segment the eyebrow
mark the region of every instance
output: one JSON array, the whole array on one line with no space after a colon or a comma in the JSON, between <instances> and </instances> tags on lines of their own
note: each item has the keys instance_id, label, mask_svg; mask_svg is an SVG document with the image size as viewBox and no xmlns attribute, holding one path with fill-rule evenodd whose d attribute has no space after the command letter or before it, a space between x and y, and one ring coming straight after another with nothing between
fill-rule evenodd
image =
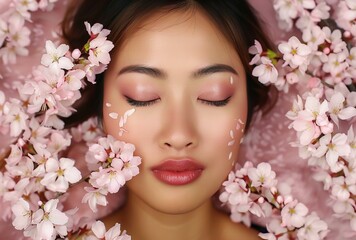
<instances>
[{"instance_id":1,"label":"eyebrow","mask_svg":"<svg viewBox=\"0 0 356 240\"><path fill-rule=\"evenodd\" d=\"M123 68L119 71L118 75L121 75L127 73L138 73L145 74L152 77L157 78L163 79L167 78L168 74L164 71L157 68L147 66L143 65L130 65ZM199 69L192 74L193 78L198 78L202 77L216 73L227 72L232 73L238 75L237 71L232 67L228 65L224 64L213 64Z\"/></svg>"}]
</instances>

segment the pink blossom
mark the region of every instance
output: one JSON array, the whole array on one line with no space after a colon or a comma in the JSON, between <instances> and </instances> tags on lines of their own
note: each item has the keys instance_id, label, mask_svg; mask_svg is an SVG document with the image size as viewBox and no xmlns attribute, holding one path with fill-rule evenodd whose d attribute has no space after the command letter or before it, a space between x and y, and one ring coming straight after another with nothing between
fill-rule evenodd
<instances>
[{"instance_id":1,"label":"pink blossom","mask_svg":"<svg viewBox=\"0 0 356 240\"><path fill-rule=\"evenodd\" d=\"M289 31L292 27L292 19L295 19L298 15L298 10L296 6L292 0L278 0L274 1L273 6L276 11L279 21L279 26L287 31Z\"/></svg>"},{"instance_id":2,"label":"pink blossom","mask_svg":"<svg viewBox=\"0 0 356 240\"><path fill-rule=\"evenodd\" d=\"M11 42L8 42L5 47L0 48L0 56L5 64L5 65L11 63L9 64L13 64L16 63L17 55L22 56L27 56L29 52L28 51L26 48L15 44Z\"/></svg>"},{"instance_id":3,"label":"pink blossom","mask_svg":"<svg viewBox=\"0 0 356 240\"><path fill-rule=\"evenodd\" d=\"M85 26L87 31L91 37L105 37L110 34L110 30L104 29L103 30L103 25L99 23L95 23L92 27L88 22L84 22Z\"/></svg>"},{"instance_id":4,"label":"pink blossom","mask_svg":"<svg viewBox=\"0 0 356 240\"><path fill-rule=\"evenodd\" d=\"M36 0L15 0L16 8L23 8L30 11L36 11L38 8L38 4Z\"/></svg>"},{"instance_id":5,"label":"pink blossom","mask_svg":"<svg viewBox=\"0 0 356 240\"><path fill-rule=\"evenodd\" d=\"M89 118L88 120L82 123L76 127L71 129L71 133L73 137L73 139L77 142L84 141L90 143L97 141L98 139L104 135L102 129L98 126L98 122L97 118Z\"/></svg>"},{"instance_id":6,"label":"pink blossom","mask_svg":"<svg viewBox=\"0 0 356 240\"><path fill-rule=\"evenodd\" d=\"M72 61L68 58L64 56L68 51L69 50L69 46L64 44L61 44L57 49L56 47L52 41L46 41L46 49L47 53L42 56L41 63L42 64L49 67L55 71L59 71L61 69L68 69L66 70L72 69L73 65Z\"/></svg>"},{"instance_id":7,"label":"pink blossom","mask_svg":"<svg viewBox=\"0 0 356 240\"><path fill-rule=\"evenodd\" d=\"M343 52L336 53L332 53L328 55L328 62L323 65L323 71L324 71L331 74L332 76L336 76L345 70L348 66L347 61L346 63L347 53L346 51L341 51Z\"/></svg>"},{"instance_id":8,"label":"pink blossom","mask_svg":"<svg viewBox=\"0 0 356 240\"><path fill-rule=\"evenodd\" d=\"M88 58L91 63L96 66L99 66L99 63L106 64L108 64L111 60L109 52L113 49L114 45L111 41L106 40L106 38L100 38L98 37L91 41L90 43L89 58Z\"/></svg>"},{"instance_id":9,"label":"pink blossom","mask_svg":"<svg viewBox=\"0 0 356 240\"><path fill-rule=\"evenodd\" d=\"M314 139L318 138L321 133L320 127L316 123L317 119L323 117L328 110L328 104L325 99L320 105L319 99L314 97L310 96L306 99L305 106L305 110L299 111L297 119L292 123L292 127L297 131L301 133L299 140L302 145L307 145Z\"/></svg>"},{"instance_id":10,"label":"pink blossom","mask_svg":"<svg viewBox=\"0 0 356 240\"><path fill-rule=\"evenodd\" d=\"M254 187L259 187L261 186L266 188L270 188L277 185L275 184L277 183L275 179L276 175L274 171L272 171L271 166L270 164L264 162L257 164L257 168L250 168L248 171L248 175L251 180Z\"/></svg>"},{"instance_id":11,"label":"pink blossom","mask_svg":"<svg viewBox=\"0 0 356 240\"><path fill-rule=\"evenodd\" d=\"M312 49L310 50L314 51L318 50L319 45L321 45L325 40L325 35L321 28L319 26L315 25L309 29L305 29L303 32L303 41L307 43L307 45Z\"/></svg>"},{"instance_id":12,"label":"pink blossom","mask_svg":"<svg viewBox=\"0 0 356 240\"><path fill-rule=\"evenodd\" d=\"M305 226L298 230L297 235L299 240L317 240L325 238L328 231L327 230L327 224L323 221L313 212L313 213L307 216L305 220Z\"/></svg>"},{"instance_id":13,"label":"pink blossom","mask_svg":"<svg viewBox=\"0 0 356 240\"><path fill-rule=\"evenodd\" d=\"M50 132L51 130L50 128L40 125L40 124L37 118L33 117L32 117L29 122L29 128L25 130L24 134L23 135L24 140L30 140L28 141L35 143L33 142L45 143L49 140L46 138Z\"/></svg>"},{"instance_id":14,"label":"pink blossom","mask_svg":"<svg viewBox=\"0 0 356 240\"><path fill-rule=\"evenodd\" d=\"M49 158L45 164L46 172L44 178L40 182L50 190L56 192L66 192L69 186L69 183L74 183L78 182L81 178L81 174L79 170L74 167L74 161L70 159L66 158L61 158L59 161L53 158Z\"/></svg>"},{"instance_id":15,"label":"pink blossom","mask_svg":"<svg viewBox=\"0 0 356 240\"><path fill-rule=\"evenodd\" d=\"M16 137L20 135L22 131L27 129L28 127L27 120L29 117L23 110L21 107L21 104L19 100L15 99L14 99L10 102L6 102L4 105L3 109L3 113L5 116L5 122L9 123L10 127L10 134L12 137Z\"/></svg>"},{"instance_id":16,"label":"pink blossom","mask_svg":"<svg viewBox=\"0 0 356 240\"><path fill-rule=\"evenodd\" d=\"M298 113L300 111L304 109L303 102L300 96L298 95L296 100L293 101L292 109L291 110L287 112L286 117L291 120L293 120L297 119Z\"/></svg>"},{"instance_id":17,"label":"pink blossom","mask_svg":"<svg viewBox=\"0 0 356 240\"><path fill-rule=\"evenodd\" d=\"M125 183L125 177L121 171L118 171L114 168L108 168L104 169L100 167L98 172L92 172L90 176L90 184L96 188L105 189L107 189L108 192L113 193L117 193L120 189ZM119 163L119 159L114 162Z\"/></svg>"},{"instance_id":18,"label":"pink blossom","mask_svg":"<svg viewBox=\"0 0 356 240\"><path fill-rule=\"evenodd\" d=\"M221 193L220 198L219 196L220 201L224 203L228 203L232 205L246 205L248 211L249 207L249 197L250 193L248 191L246 187L246 184L242 181L232 181L234 182L228 181L230 182L225 182L224 181L223 186L225 186L225 192Z\"/></svg>"},{"instance_id":19,"label":"pink blossom","mask_svg":"<svg viewBox=\"0 0 356 240\"><path fill-rule=\"evenodd\" d=\"M344 96L339 92L335 92L337 93L333 94L330 100L329 105L330 116L333 121L338 125L339 122L338 119L339 118L343 120L351 119L352 117L356 116L356 108L354 107L345 107L346 103L345 100L346 100Z\"/></svg>"},{"instance_id":20,"label":"pink blossom","mask_svg":"<svg viewBox=\"0 0 356 240\"><path fill-rule=\"evenodd\" d=\"M283 59L285 60L285 64L283 65L287 65L287 64L293 68L298 68L302 71L300 72L305 72L308 61L309 54L311 53L311 49L306 45L300 42L299 39L294 36L293 36L286 42L282 43L278 45L278 49L280 50L283 55Z\"/></svg>"},{"instance_id":21,"label":"pink blossom","mask_svg":"<svg viewBox=\"0 0 356 240\"><path fill-rule=\"evenodd\" d=\"M32 217L32 210L31 212L29 203L22 198L21 198L11 207L12 211L15 216L15 217L12 223L15 228L15 229L20 230L26 229L31 223Z\"/></svg>"},{"instance_id":22,"label":"pink blossom","mask_svg":"<svg viewBox=\"0 0 356 240\"><path fill-rule=\"evenodd\" d=\"M106 196L108 192L104 189L95 189L91 187L86 187L84 188L87 193L83 196L82 203L88 203L88 204L90 208L93 212L97 212L97 205L106 206L108 202L107 203Z\"/></svg>"},{"instance_id":23,"label":"pink blossom","mask_svg":"<svg viewBox=\"0 0 356 240\"><path fill-rule=\"evenodd\" d=\"M65 77L65 81L68 85L70 91L75 91L80 89L83 87L82 80L85 76L85 72L83 70L77 69L76 70L72 70L67 73Z\"/></svg>"},{"instance_id":24,"label":"pink blossom","mask_svg":"<svg viewBox=\"0 0 356 240\"><path fill-rule=\"evenodd\" d=\"M262 239L271 240L289 240L288 234L288 230L284 227L282 225L281 221L277 219L272 219L266 226L269 233L260 233L259 235ZM278 239L277 237L278 235Z\"/></svg>"},{"instance_id":25,"label":"pink blossom","mask_svg":"<svg viewBox=\"0 0 356 240\"><path fill-rule=\"evenodd\" d=\"M97 221L92 225L91 229L95 236L100 239L111 240L131 240L131 237L124 231L121 232L120 226L121 225L117 223L111 228L107 231L106 230L104 223L100 221Z\"/></svg>"},{"instance_id":26,"label":"pink blossom","mask_svg":"<svg viewBox=\"0 0 356 240\"><path fill-rule=\"evenodd\" d=\"M346 48L346 44L343 40L342 42L342 36L341 31L337 29L332 32L331 33L331 29L327 27L323 27L322 29L325 35L326 39L326 41L330 43L331 45L330 47L333 52L334 53L338 53L345 50Z\"/></svg>"},{"instance_id":27,"label":"pink blossom","mask_svg":"<svg viewBox=\"0 0 356 240\"><path fill-rule=\"evenodd\" d=\"M67 133L66 132L54 131L52 131L47 147L47 150L51 152L53 155L57 155L57 153L66 149L71 144L71 140Z\"/></svg>"},{"instance_id":28,"label":"pink blossom","mask_svg":"<svg viewBox=\"0 0 356 240\"><path fill-rule=\"evenodd\" d=\"M259 81L264 84L273 83L277 81L278 72L274 65L273 65L271 60L266 57L261 57L261 64L257 66L255 66L252 72L252 75L259 78L258 79Z\"/></svg>"},{"instance_id":29,"label":"pink blossom","mask_svg":"<svg viewBox=\"0 0 356 240\"><path fill-rule=\"evenodd\" d=\"M260 61L261 55L263 51L261 44L256 39L254 42L254 45L249 48L249 53L255 56L253 58L249 63L251 65L253 65Z\"/></svg>"},{"instance_id":30,"label":"pink blossom","mask_svg":"<svg viewBox=\"0 0 356 240\"><path fill-rule=\"evenodd\" d=\"M327 134L324 136L320 138L319 143L320 145L314 153L313 155L317 157L322 157L320 156L326 155L326 159L328 164L333 172L336 172L338 169L336 165L336 164L338 160L339 156L346 156L351 152L350 147L347 143L347 136L344 134L338 133L333 136L331 134Z\"/></svg>"},{"instance_id":31,"label":"pink blossom","mask_svg":"<svg viewBox=\"0 0 356 240\"><path fill-rule=\"evenodd\" d=\"M32 224L36 224L36 231L32 233L34 234L33 238L40 239L49 240L53 238L58 233L63 236L67 235L66 227L65 225L68 221L66 214L58 210L57 207L59 200L57 199L52 199L47 202L42 208L33 213L33 217Z\"/></svg>"},{"instance_id":32,"label":"pink blossom","mask_svg":"<svg viewBox=\"0 0 356 240\"><path fill-rule=\"evenodd\" d=\"M337 177L333 178L332 195L336 197L337 199L341 201L345 201L349 199L352 193L354 196L356 193L356 185L354 180L350 178L345 178L342 176L339 177Z\"/></svg>"},{"instance_id":33,"label":"pink blossom","mask_svg":"<svg viewBox=\"0 0 356 240\"><path fill-rule=\"evenodd\" d=\"M281 212L283 226L299 228L301 227L305 224L307 213L308 215L308 209L305 205L294 200L284 206Z\"/></svg>"}]
</instances>

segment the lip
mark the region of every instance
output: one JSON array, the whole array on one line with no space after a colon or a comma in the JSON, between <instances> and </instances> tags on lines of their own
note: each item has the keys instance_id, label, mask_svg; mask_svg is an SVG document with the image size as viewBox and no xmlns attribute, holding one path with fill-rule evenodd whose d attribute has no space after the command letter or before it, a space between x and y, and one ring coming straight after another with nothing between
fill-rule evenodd
<instances>
[{"instance_id":1,"label":"lip","mask_svg":"<svg viewBox=\"0 0 356 240\"><path fill-rule=\"evenodd\" d=\"M185 185L191 183L200 177L201 174L204 169L204 166L198 163L192 159L187 158L183 159L168 159L157 165L151 168L152 171L155 177L162 182L167 184L176 186L181 185Z\"/></svg>"}]
</instances>

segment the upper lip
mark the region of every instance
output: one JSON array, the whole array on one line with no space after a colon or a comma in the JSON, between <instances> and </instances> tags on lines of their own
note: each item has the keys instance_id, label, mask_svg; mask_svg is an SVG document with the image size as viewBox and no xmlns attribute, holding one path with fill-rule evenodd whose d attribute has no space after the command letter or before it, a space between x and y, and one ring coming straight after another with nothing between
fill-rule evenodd
<instances>
[{"instance_id":1,"label":"upper lip","mask_svg":"<svg viewBox=\"0 0 356 240\"><path fill-rule=\"evenodd\" d=\"M185 171L202 170L204 169L204 166L196 161L190 158L183 158L181 159L167 159L162 162L159 164L152 167L151 170L155 171L164 171L181 172Z\"/></svg>"}]
</instances>

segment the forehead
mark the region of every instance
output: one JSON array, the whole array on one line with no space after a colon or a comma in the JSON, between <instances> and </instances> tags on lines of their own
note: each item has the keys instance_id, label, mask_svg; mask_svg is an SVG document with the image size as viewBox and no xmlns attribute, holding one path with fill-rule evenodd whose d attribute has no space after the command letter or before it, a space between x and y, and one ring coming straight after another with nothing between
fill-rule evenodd
<instances>
[{"instance_id":1,"label":"forehead","mask_svg":"<svg viewBox=\"0 0 356 240\"><path fill-rule=\"evenodd\" d=\"M198 9L192 10L179 10L168 12L169 13L160 11L143 18L128 31L123 42L116 51L114 58L118 58L119 61L134 62L138 60L143 61L148 61L155 65L154 59L170 59L175 58L178 60L186 62L194 65L198 64L187 60L205 61L228 62L235 60L238 56L233 46L224 36L218 28L208 16Z\"/></svg>"}]
</instances>

